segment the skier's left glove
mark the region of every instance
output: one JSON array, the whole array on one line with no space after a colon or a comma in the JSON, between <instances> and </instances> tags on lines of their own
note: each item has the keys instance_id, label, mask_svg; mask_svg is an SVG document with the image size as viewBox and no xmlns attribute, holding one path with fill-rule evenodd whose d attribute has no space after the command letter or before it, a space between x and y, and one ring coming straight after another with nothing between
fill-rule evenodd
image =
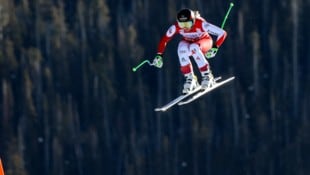
<instances>
[{"instance_id":1,"label":"skier's left glove","mask_svg":"<svg viewBox=\"0 0 310 175\"><path fill-rule=\"evenodd\" d=\"M210 49L205 55L207 59L209 59L215 57L216 53L217 55L218 48L216 47L214 47Z\"/></svg>"},{"instance_id":2,"label":"skier's left glove","mask_svg":"<svg viewBox=\"0 0 310 175\"><path fill-rule=\"evenodd\" d=\"M153 65L158 68L162 68L163 64L163 61L162 54L157 54L154 59L152 63L152 65Z\"/></svg>"}]
</instances>

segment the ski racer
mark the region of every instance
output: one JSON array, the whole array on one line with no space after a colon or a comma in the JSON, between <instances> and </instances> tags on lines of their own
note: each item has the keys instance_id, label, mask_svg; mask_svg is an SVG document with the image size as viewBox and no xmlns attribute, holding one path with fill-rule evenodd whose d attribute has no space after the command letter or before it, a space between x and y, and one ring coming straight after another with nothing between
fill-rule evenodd
<instances>
[{"instance_id":1,"label":"ski racer","mask_svg":"<svg viewBox=\"0 0 310 175\"><path fill-rule=\"evenodd\" d=\"M198 11L194 11L190 9L186 8L180 10L177 14L176 18L176 22L170 26L166 33L161 39L158 45L157 53L152 63L157 67L161 68L163 64L163 54L167 44L176 34L180 34L182 38L178 45L177 52L182 73L186 79L183 88L182 93L189 93L199 86L199 83L194 73L190 57L192 57L199 69L201 76L201 87L206 88L211 87L214 83L214 78L210 68L210 66L206 58L211 58L215 56L219 47L221 46L225 39L227 35L226 31L221 28L214 25L208 22L202 17L200 15ZM216 37L214 43L211 36Z\"/></svg>"}]
</instances>

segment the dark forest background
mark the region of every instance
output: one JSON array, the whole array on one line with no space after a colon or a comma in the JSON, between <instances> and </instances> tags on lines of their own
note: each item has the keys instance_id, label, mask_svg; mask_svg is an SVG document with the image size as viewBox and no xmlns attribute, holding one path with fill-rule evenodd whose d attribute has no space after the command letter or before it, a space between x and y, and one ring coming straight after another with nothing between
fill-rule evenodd
<instances>
[{"instance_id":1,"label":"dark forest background","mask_svg":"<svg viewBox=\"0 0 310 175\"><path fill-rule=\"evenodd\" d=\"M310 175L310 153L310 96L309 13L310 0L266 0L234 1L234 6L225 26L228 36L216 57L209 60L214 74L225 78L233 75L237 78L231 83L186 106L173 108L165 113L155 113L154 109L179 95L183 84L176 52L178 36L169 43L164 56L164 67L161 69L145 66L133 73L132 68L145 59L153 60L160 37L175 20L176 12L183 7L199 10L202 16L212 23L220 26L230 2L225 0L41 0L0 0L0 155L7 175L148 175Z\"/></svg>"}]
</instances>

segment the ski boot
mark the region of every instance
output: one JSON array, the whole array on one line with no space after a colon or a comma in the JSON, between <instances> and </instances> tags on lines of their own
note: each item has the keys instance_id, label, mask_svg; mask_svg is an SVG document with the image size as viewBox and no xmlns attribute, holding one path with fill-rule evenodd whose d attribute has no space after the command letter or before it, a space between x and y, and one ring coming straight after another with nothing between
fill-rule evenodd
<instances>
[{"instance_id":1,"label":"ski boot","mask_svg":"<svg viewBox=\"0 0 310 175\"><path fill-rule=\"evenodd\" d=\"M181 91L185 94L189 93L194 90L199 86L197 79L197 77L192 73L187 74L185 76L186 80L183 87L183 91Z\"/></svg>"},{"instance_id":2,"label":"ski boot","mask_svg":"<svg viewBox=\"0 0 310 175\"><path fill-rule=\"evenodd\" d=\"M215 83L214 77L212 73L210 72L212 71L204 71L206 72L201 72L202 78L201 86L204 90L205 89L212 87Z\"/></svg>"}]
</instances>

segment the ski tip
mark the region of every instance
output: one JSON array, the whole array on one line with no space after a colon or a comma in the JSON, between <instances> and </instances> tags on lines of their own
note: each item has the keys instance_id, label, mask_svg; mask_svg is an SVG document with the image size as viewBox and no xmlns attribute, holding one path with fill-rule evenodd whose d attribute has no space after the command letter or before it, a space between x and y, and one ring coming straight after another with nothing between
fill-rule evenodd
<instances>
[{"instance_id":1,"label":"ski tip","mask_svg":"<svg viewBox=\"0 0 310 175\"><path fill-rule=\"evenodd\" d=\"M154 111L159 112L163 112L166 111L160 108L155 108Z\"/></svg>"},{"instance_id":2,"label":"ski tip","mask_svg":"<svg viewBox=\"0 0 310 175\"><path fill-rule=\"evenodd\" d=\"M181 102L177 104L179 105L177 106L181 106L187 103Z\"/></svg>"},{"instance_id":3,"label":"ski tip","mask_svg":"<svg viewBox=\"0 0 310 175\"><path fill-rule=\"evenodd\" d=\"M164 112L168 110L168 108L164 107L157 107L159 108L155 108L154 111L159 112Z\"/></svg>"}]
</instances>

